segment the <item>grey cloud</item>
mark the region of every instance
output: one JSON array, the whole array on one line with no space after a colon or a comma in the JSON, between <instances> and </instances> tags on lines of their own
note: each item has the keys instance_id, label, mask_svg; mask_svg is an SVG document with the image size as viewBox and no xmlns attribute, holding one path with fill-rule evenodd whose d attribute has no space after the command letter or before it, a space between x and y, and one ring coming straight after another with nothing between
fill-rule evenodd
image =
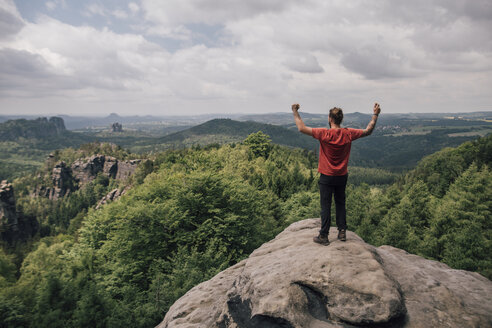
<instances>
[{"instance_id":1,"label":"grey cloud","mask_svg":"<svg viewBox=\"0 0 492 328\"><path fill-rule=\"evenodd\" d=\"M25 24L19 16L14 12L5 6L6 7L0 7L0 40L16 34L16 33L20 31Z\"/></svg>"},{"instance_id":2,"label":"grey cloud","mask_svg":"<svg viewBox=\"0 0 492 328\"><path fill-rule=\"evenodd\" d=\"M276 12L281 11L288 7L294 1L284 0L272 0L268 1L260 0L248 0L250 1L238 0L220 1L214 0L206 0L197 2L197 8L213 12L228 12L235 16L246 17L260 13L267 12Z\"/></svg>"},{"instance_id":3,"label":"grey cloud","mask_svg":"<svg viewBox=\"0 0 492 328\"><path fill-rule=\"evenodd\" d=\"M342 65L349 70L362 75L366 78L372 80L387 78L393 78L412 77L416 75L416 72L409 69L405 59L398 55L389 53L376 47L367 46L365 47L353 50L342 55L341 62Z\"/></svg>"},{"instance_id":4,"label":"grey cloud","mask_svg":"<svg viewBox=\"0 0 492 328\"><path fill-rule=\"evenodd\" d=\"M50 71L48 63L39 55L30 53L26 51L10 49L0 49L0 94L9 95L24 95L29 97L52 93L52 88L67 87L67 83L61 83L55 74Z\"/></svg>"},{"instance_id":5,"label":"grey cloud","mask_svg":"<svg viewBox=\"0 0 492 328\"><path fill-rule=\"evenodd\" d=\"M301 0L272 0L268 1L262 0L191 0L187 1L177 0L168 0L164 1L152 0L142 0L142 7L145 11L147 18L154 23L163 24L167 27L192 24L223 24L224 22L250 18L263 13L279 13L285 10L295 3L301 3Z\"/></svg>"},{"instance_id":6,"label":"grey cloud","mask_svg":"<svg viewBox=\"0 0 492 328\"><path fill-rule=\"evenodd\" d=\"M98 89L113 90L122 90L127 89L124 82L141 77L141 73L117 61L116 58L108 58L95 67L88 68L80 67L76 72L69 75L61 74L53 67L40 55L25 51L5 48L0 50L0 94L9 95L22 95L30 97L37 96L51 95L70 90L78 90L92 87Z\"/></svg>"},{"instance_id":7,"label":"grey cloud","mask_svg":"<svg viewBox=\"0 0 492 328\"><path fill-rule=\"evenodd\" d=\"M492 2L489 0L437 0L436 3L442 7L447 9L449 13L453 13L457 16L467 16L472 19L483 20L492 20Z\"/></svg>"},{"instance_id":8,"label":"grey cloud","mask_svg":"<svg viewBox=\"0 0 492 328\"><path fill-rule=\"evenodd\" d=\"M30 52L5 48L6 49L0 49L0 74L4 75L19 76L27 76L31 79L36 78L43 78L50 77L51 75L46 68L49 64L39 55L30 53Z\"/></svg>"},{"instance_id":9,"label":"grey cloud","mask_svg":"<svg viewBox=\"0 0 492 328\"><path fill-rule=\"evenodd\" d=\"M444 28L439 28L425 27L415 31L411 38L415 45L423 48L427 51L432 53L453 52L469 52L473 51L482 52L488 52L492 51L492 24L479 23L469 24L466 22L457 22Z\"/></svg>"},{"instance_id":10,"label":"grey cloud","mask_svg":"<svg viewBox=\"0 0 492 328\"><path fill-rule=\"evenodd\" d=\"M289 68L294 71L304 73L321 73L325 70L320 66L318 61L316 57L310 54L306 55L296 56L289 57L284 64Z\"/></svg>"}]
</instances>

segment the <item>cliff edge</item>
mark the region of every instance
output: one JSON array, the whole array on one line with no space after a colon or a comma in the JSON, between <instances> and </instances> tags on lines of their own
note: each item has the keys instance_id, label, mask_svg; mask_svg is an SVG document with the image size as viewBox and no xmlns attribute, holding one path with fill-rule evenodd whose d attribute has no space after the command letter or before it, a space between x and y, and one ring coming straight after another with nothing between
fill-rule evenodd
<instances>
[{"instance_id":1,"label":"cliff edge","mask_svg":"<svg viewBox=\"0 0 492 328\"><path fill-rule=\"evenodd\" d=\"M249 328L258 327L272 328L371 327L492 327L492 281L476 273L451 269L447 265L426 259L389 246L374 247L366 243L354 233L348 231L346 243L336 240L336 229L332 228L329 247L316 244L311 239L319 230L319 219L309 219L292 224L271 241L262 245L246 259L193 288L173 305L158 328L225 327Z\"/></svg>"}]
</instances>

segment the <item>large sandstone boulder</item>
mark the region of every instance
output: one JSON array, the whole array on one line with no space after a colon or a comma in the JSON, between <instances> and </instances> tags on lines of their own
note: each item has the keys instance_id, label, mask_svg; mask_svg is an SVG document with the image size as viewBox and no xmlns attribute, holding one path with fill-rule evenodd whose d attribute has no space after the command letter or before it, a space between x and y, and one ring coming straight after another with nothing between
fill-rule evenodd
<instances>
[{"instance_id":1,"label":"large sandstone boulder","mask_svg":"<svg viewBox=\"0 0 492 328\"><path fill-rule=\"evenodd\" d=\"M173 305L158 328L225 327L249 328L258 327L304 327L308 328L343 327L492 327L492 282L477 273L451 269L446 265L419 257L389 246L374 247L366 243L354 233L348 232L348 242L341 242L336 239L336 229L332 228L329 247L316 244L311 239L319 230L319 219L309 219L292 224L273 240L261 246L246 259L209 280L193 288Z\"/></svg>"}]
</instances>

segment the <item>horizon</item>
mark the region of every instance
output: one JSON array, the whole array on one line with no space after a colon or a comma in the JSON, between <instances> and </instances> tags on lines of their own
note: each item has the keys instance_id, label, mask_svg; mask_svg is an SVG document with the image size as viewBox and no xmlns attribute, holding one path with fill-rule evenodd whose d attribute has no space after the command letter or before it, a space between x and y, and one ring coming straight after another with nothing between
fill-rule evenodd
<instances>
[{"instance_id":1,"label":"horizon","mask_svg":"<svg viewBox=\"0 0 492 328\"><path fill-rule=\"evenodd\" d=\"M138 115L127 115L115 113L111 113L102 115L83 115L47 113L29 114L6 114L0 113L0 117L40 117L38 118L47 117L58 117L62 116L88 118L106 118L115 115L122 118L129 117L153 117L157 118L174 117L185 117L208 116L225 116L229 115L234 116L245 116L281 114L291 114L291 111L287 112L245 113L238 112L236 113L203 113L193 114L171 115L146 114ZM458 111L452 112L450 111L436 112L386 112L380 114L384 115L401 115L424 114L428 115L463 114L468 115L482 113L492 113L492 110L481 110L479 111L472 111L468 112L464 111ZM299 111L300 114L317 115L328 115L328 109L325 113L315 112ZM348 112L343 111L345 115L352 114L361 114L370 115L372 114L358 111Z\"/></svg>"},{"instance_id":2,"label":"horizon","mask_svg":"<svg viewBox=\"0 0 492 328\"><path fill-rule=\"evenodd\" d=\"M111 113L104 115L84 115L62 114L45 113L33 114L6 114L0 113L0 116L5 117L36 117L40 118L45 117L47 118L65 116L70 117L93 118L106 118L115 115L122 118L129 117L153 117L157 118L174 117L185 117L208 116L227 116L225 115L238 116L268 115L277 114L291 114L291 112L277 112L255 113L243 113L240 112L236 113L204 113L194 114L172 115L145 114L141 115L124 115L116 113ZM429 115L436 114L434 115L457 114L468 114L466 115L481 113L492 113L492 110L483 110L479 111L473 111L467 112L463 111L459 112L409 112L405 113L401 112L396 112L380 113L386 115L401 115L424 114ZM319 115L328 115L328 109L326 113L312 112L307 112L299 111L300 114ZM366 113L358 111L352 112L344 112L345 115L352 114L360 114L371 115L371 113Z\"/></svg>"},{"instance_id":3,"label":"horizon","mask_svg":"<svg viewBox=\"0 0 492 328\"><path fill-rule=\"evenodd\" d=\"M297 102L310 113L325 113L328 108L338 106L352 112L371 113L374 102L379 102L385 113L460 113L490 111L492 107L492 4L487 1L457 0L401 3L383 0L376 5L364 2L350 4L334 1L312 0L308 2L296 0L266 2L260 1L228 1L190 0L185 4L178 0L159 1L155 0L108 0L81 2L73 0L48 0L44 1L0 0L0 115L42 115L49 112L96 116L117 112L123 116L142 115L189 116L213 113L217 115L255 114L290 111L290 105Z\"/></svg>"}]
</instances>

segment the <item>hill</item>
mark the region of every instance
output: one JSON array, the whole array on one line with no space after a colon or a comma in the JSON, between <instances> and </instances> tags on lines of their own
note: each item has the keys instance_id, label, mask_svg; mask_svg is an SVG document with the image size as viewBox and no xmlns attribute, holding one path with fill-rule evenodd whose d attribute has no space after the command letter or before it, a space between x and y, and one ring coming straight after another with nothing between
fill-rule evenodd
<instances>
[{"instance_id":1,"label":"hill","mask_svg":"<svg viewBox=\"0 0 492 328\"><path fill-rule=\"evenodd\" d=\"M422 134L396 135L388 133L384 127L377 127L375 132L369 137L357 140L352 145L352 150L350 160L350 165L354 166L383 169L395 172L400 172L411 169L424 157L446 147L455 147L466 141L476 139L475 135L468 135L450 136L452 132L463 131L459 129L435 129ZM249 121L243 122L229 119L215 119L193 127L160 138L150 139L141 142L137 141L130 149L135 152L154 151L159 151L167 149L175 149L199 145L222 144L240 142L250 134L259 131L268 134L273 142L277 144L306 149L318 152L319 144L317 140L298 132L296 128ZM348 114L346 125L355 128L365 128L370 119L369 115L358 113ZM379 124L393 124L384 120ZM277 119L285 114L273 115ZM291 122L293 117L289 115ZM265 120L270 116L266 115Z\"/></svg>"},{"instance_id":2,"label":"hill","mask_svg":"<svg viewBox=\"0 0 492 328\"><path fill-rule=\"evenodd\" d=\"M55 137L63 135L67 132L62 118L56 117L51 117L49 120L45 117L41 117L34 120L19 119L17 120L10 120L4 123L0 123L0 139L3 141L12 141L17 140L20 138L44 138Z\"/></svg>"},{"instance_id":3,"label":"hill","mask_svg":"<svg viewBox=\"0 0 492 328\"><path fill-rule=\"evenodd\" d=\"M299 134L297 131L292 131L280 126L255 122L252 121L242 122L229 119L214 119L188 129L159 138L151 142L155 150L161 149L180 148L196 145L205 145L215 143L222 144L243 141L249 134L261 131L270 136L272 141L277 144L313 150L318 148L317 141L307 136Z\"/></svg>"},{"instance_id":4,"label":"hill","mask_svg":"<svg viewBox=\"0 0 492 328\"><path fill-rule=\"evenodd\" d=\"M263 140L248 138L250 142L171 150L156 154L137 169L124 195L97 208L93 206L107 193L117 187L115 179L99 175L84 187L58 199L32 196L24 179L14 180L19 208L23 213L40 218L41 232L29 242L16 249L3 247L0 252L0 321L14 327L153 327L159 323L172 304L194 286L245 259L256 249L294 222L320 215L316 167L317 159L311 152L267 143ZM425 159L425 172L413 178L410 173L399 182L383 188L364 184L347 186L347 219L349 228L371 245L391 245L430 259L442 262L453 268L479 272L474 274L458 272L461 276L478 277L478 273L488 278L492 277L491 239L492 185L489 156L481 157L477 154L490 154L488 137L464 144L456 150L443 150L448 156ZM377 250L378 258L373 251L351 253L348 244L335 244L321 250L330 254L360 255L370 266L398 280L390 271L398 262L383 246ZM417 284L442 294L453 294L455 289L444 280L431 284L436 278L430 274L424 279L408 270L408 278L421 278ZM313 301L311 309L318 314L317 302L325 297L314 289L299 289L296 299L304 299L303 293ZM448 169L439 169L443 157L449 169L457 168L454 177L440 189L429 190L434 181L447 180ZM369 290L360 289L358 301L379 305L381 301ZM451 270L441 264L417 260L445 275ZM344 296L353 294L347 285L330 285ZM235 298L229 304L245 311L249 307ZM461 310L460 299L450 296L452 306ZM381 258L396 264L380 268ZM403 302L409 312L419 304ZM356 260L346 268L360 269ZM374 271L361 269L372 280ZM75 150L66 150L65 158L71 158ZM302 258L289 268L300 266ZM416 259L407 253L403 258ZM293 239L302 245L304 239ZM289 261L285 253L281 260ZM342 256L349 263L351 257ZM354 279L354 284L365 279Z\"/></svg>"},{"instance_id":5,"label":"hill","mask_svg":"<svg viewBox=\"0 0 492 328\"><path fill-rule=\"evenodd\" d=\"M39 169L50 152L60 148L73 147L77 147L88 142L93 141L93 137L73 132L66 130L63 119L58 117L52 117L48 119L43 117L32 120L20 119L14 120L10 120L0 124L0 180L13 178L22 176L27 173Z\"/></svg>"}]
</instances>

